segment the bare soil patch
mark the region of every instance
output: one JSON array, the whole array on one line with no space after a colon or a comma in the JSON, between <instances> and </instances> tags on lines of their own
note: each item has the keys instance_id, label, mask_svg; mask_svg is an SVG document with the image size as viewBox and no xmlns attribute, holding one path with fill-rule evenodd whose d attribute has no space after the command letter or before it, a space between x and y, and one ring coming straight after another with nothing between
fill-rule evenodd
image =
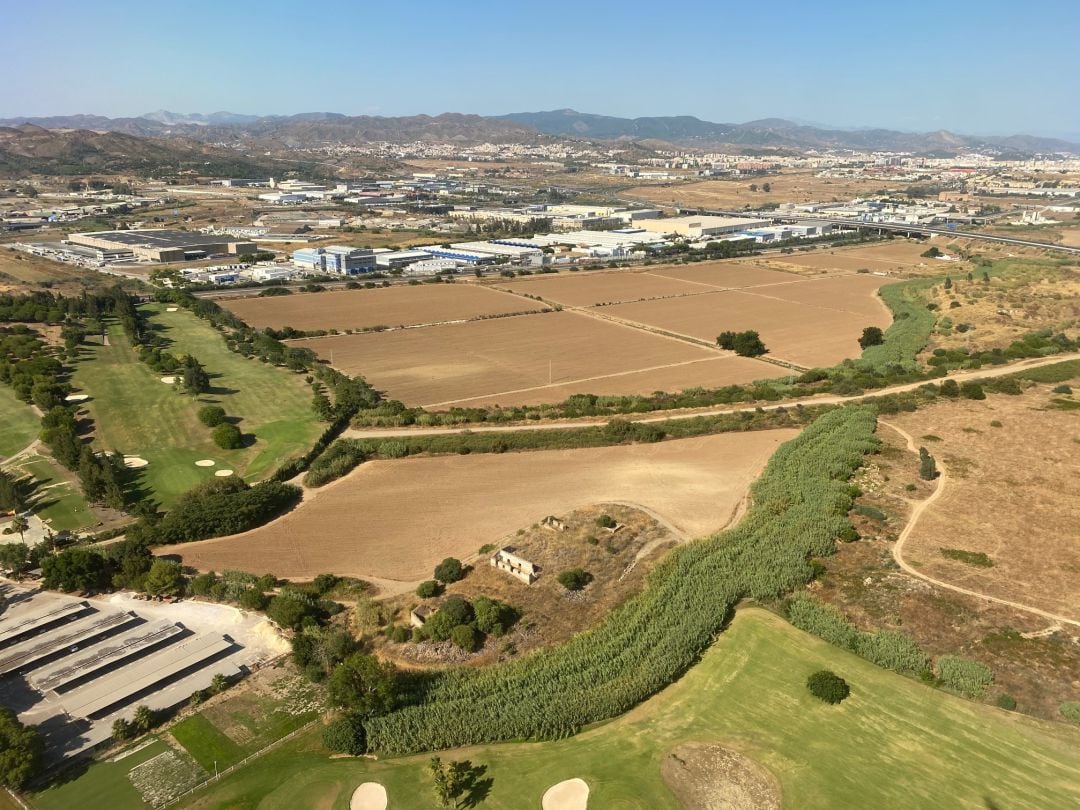
<instances>
[{"instance_id":1,"label":"bare soil patch","mask_svg":"<svg viewBox=\"0 0 1080 810\"><path fill-rule=\"evenodd\" d=\"M254 328L270 327L279 329L287 326L300 330L358 330L381 326L392 327L460 320L543 309L543 305L474 284L399 285L385 288L331 291L287 296L238 298L222 301L225 306Z\"/></svg>"},{"instance_id":2,"label":"bare soil patch","mask_svg":"<svg viewBox=\"0 0 1080 810\"><path fill-rule=\"evenodd\" d=\"M310 339L299 343L327 359L333 351L333 366L350 375L361 374L378 389L409 404L439 406L463 401L504 403L512 395L519 401L539 403L565 398L546 389L553 386L579 393L650 393L659 387L648 373L623 378L631 372L664 371L664 382L678 389L707 384L719 376L734 384L777 375L774 367L755 361L717 367L702 376L698 361L722 358L716 351L566 311L414 329ZM685 364L684 375L675 375L669 368Z\"/></svg>"},{"instance_id":3,"label":"bare soil patch","mask_svg":"<svg viewBox=\"0 0 1080 810\"><path fill-rule=\"evenodd\" d=\"M719 261L694 263L683 266L657 267L650 270L652 274L719 289L739 289L766 285L788 283L801 280L799 276L792 273L769 268L759 264L735 261Z\"/></svg>"},{"instance_id":4,"label":"bare soil patch","mask_svg":"<svg viewBox=\"0 0 1080 810\"><path fill-rule=\"evenodd\" d=\"M855 272L861 269L892 274L903 273L922 266L938 267L941 263L920 256L927 250L927 243L903 239L895 239L879 243L849 247L842 247L770 257L768 261L770 265L819 270L840 270Z\"/></svg>"},{"instance_id":5,"label":"bare soil patch","mask_svg":"<svg viewBox=\"0 0 1080 810\"><path fill-rule=\"evenodd\" d=\"M257 530L230 537L170 546L165 551L202 570L237 569L307 580L327 570L341 575L411 581L429 578L435 565L447 556L470 557L485 543L500 543L518 529L551 514L557 515L596 503L617 502L643 504L692 537L724 526L749 485L778 446L797 433L791 429L719 435L645 445L478 456L451 456L370 462L315 493L293 512Z\"/></svg>"},{"instance_id":6,"label":"bare soil patch","mask_svg":"<svg viewBox=\"0 0 1080 810\"><path fill-rule=\"evenodd\" d=\"M593 271L541 276L499 285L516 293L527 295L537 295L547 300L570 306L584 306L699 293L704 290L699 286L648 272L630 271Z\"/></svg>"},{"instance_id":7,"label":"bare soil patch","mask_svg":"<svg viewBox=\"0 0 1080 810\"><path fill-rule=\"evenodd\" d=\"M662 778L686 810L773 810L781 806L781 787L776 777L763 766L742 754L719 745L700 743L687 743L676 748L664 758L661 768Z\"/></svg>"},{"instance_id":8,"label":"bare soil patch","mask_svg":"<svg viewBox=\"0 0 1080 810\"><path fill-rule=\"evenodd\" d=\"M851 282L846 279L830 282L831 287L816 296L818 300L830 298L830 292L840 306L859 307L863 312L781 298L775 294L781 287L777 285L751 290L728 290L700 296L623 304L604 308L604 312L631 321L709 341L725 330L757 330L773 356L804 366L830 366L848 357L858 356L861 350L857 342L864 327L873 325L885 328L891 321L886 309L874 300L876 289L853 277ZM795 299L800 297L798 288L815 282L802 282L783 286L782 294ZM857 301L862 294L866 302Z\"/></svg>"},{"instance_id":9,"label":"bare soil patch","mask_svg":"<svg viewBox=\"0 0 1080 810\"><path fill-rule=\"evenodd\" d=\"M847 200L860 195L879 191L885 188L905 188L908 183L887 178L852 178L816 177L814 171L798 170L759 176L667 184L660 186L643 186L626 190L623 195L636 197L660 204L726 209L741 208L748 205L754 207L770 202L826 202ZM770 185L770 193L761 190L766 182ZM757 186L757 191L749 190L752 184Z\"/></svg>"}]
</instances>

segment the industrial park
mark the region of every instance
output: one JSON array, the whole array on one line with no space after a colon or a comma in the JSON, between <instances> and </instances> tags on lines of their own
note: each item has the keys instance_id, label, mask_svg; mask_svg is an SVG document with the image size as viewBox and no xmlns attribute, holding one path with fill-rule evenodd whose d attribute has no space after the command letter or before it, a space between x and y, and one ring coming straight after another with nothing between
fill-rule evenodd
<instances>
[{"instance_id":1,"label":"industrial park","mask_svg":"<svg viewBox=\"0 0 1080 810\"><path fill-rule=\"evenodd\" d=\"M815 7L696 4L669 10L632 3L321 4L191 3L175 7L60 1L4 9L9 80L0 103L0 810L428 810L926 810L1054 810L1080 806L1080 185L1080 100L1073 62L1080 12L1065 0L1024 7L1002 0L902 8L839 0Z\"/></svg>"}]
</instances>

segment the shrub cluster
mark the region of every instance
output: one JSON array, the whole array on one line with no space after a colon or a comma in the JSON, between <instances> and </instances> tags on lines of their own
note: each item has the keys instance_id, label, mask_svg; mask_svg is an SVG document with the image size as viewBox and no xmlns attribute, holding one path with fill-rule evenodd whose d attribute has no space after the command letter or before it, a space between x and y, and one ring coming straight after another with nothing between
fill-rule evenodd
<instances>
[{"instance_id":1,"label":"shrub cluster","mask_svg":"<svg viewBox=\"0 0 1080 810\"><path fill-rule=\"evenodd\" d=\"M841 702L850 695L850 687L844 679L829 670L820 670L810 675L807 679L807 687L810 692L824 702L835 705Z\"/></svg>"}]
</instances>

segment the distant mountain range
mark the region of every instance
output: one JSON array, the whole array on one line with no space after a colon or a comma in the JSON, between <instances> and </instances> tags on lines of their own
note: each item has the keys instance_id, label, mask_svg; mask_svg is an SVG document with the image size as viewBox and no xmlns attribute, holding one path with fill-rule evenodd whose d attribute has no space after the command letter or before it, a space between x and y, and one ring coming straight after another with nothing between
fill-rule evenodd
<instances>
[{"instance_id":1,"label":"distant mountain range","mask_svg":"<svg viewBox=\"0 0 1080 810\"><path fill-rule=\"evenodd\" d=\"M777 118L763 119L740 124L708 122L692 116L618 118L565 109L542 112L524 112L492 117L456 113L402 117L356 116L322 112L283 116L260 116L221 112L206 114L179 114L163 110L131 118L114 118L92 115L16 118L0 120L0 126L32 125L51 130L89 130L155 138L180 138L267 150L338 143L357 145L373 141L401 142L420 141L463 143L498 142L534 142L548 138L611 141L659 142L685 148L733 148L748 151L775 150L846 149L947 155L974 149L1014 155L1068 151L1080 153L1080 144L1033 135L989 136L960 135L944 130L927 133L910 133L885 129L842 129L808 125Z\"/></svg>"},{"instance_id":2,"label":"distant mountain range","mask_svg":"<svg viewBox=\"0 0 1080 810\"><path fill-rule=\"evenodd\" d=\"M691 116L624 118L581 113L568 108L546 112L514 113L500 118L531 127L548 135L610 140L628 139L643 140L661 140L678 145L703 147L728 145L796 149L849 149L924 153L945 152L952 153L964 149L986 149L1025 152L1080 151L1080 144L1057 139L1026 135L1002 136L965 136L942 130L929 133L908 133L884 129L834 129L805 125L778 118L763 119L740 124L713 123Z\"/></svg>"}]
</instances>

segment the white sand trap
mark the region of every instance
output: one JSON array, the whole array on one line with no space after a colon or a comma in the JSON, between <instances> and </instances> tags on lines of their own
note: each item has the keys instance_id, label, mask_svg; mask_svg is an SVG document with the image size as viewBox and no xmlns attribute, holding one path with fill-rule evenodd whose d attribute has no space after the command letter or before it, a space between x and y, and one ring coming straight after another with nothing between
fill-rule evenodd
<instances>
[{"instance_id":1,"label":"white sand trap","mask_svg":"<svg viewBox=\"0 0 1080 810\"><path fill-rule=\"evenodd\" d=\"M72 394L65 397L65 402L83 402L89 399L89 395L85 394Z\"/></svg>"},{"instance_id":2,"label":"white sand trap","mask_svg":"<svg viewBox=\"0 0 1080 810\"><path fill-rule=\"evenodd\" d=\"M559 783L549 788L542 797L542 810L586 810L588 802L589 788L586 782L579 778L574 778Z\"/></svg>"},{"instance_id":3,"label":"white sand trap","mask_svg":"<svg viewBox=\"0 0 1080 810\"><path fill-rule=\"evenodd\" d=\"M202 459L196 461L195 465L199 467L212 467L217 463L211 459Z\"/></svg>"},{"instance_id":4,"label":"white sand trap","mask_svg":"<svg viewBox=\"0 0 1080 810\"><path fill-rule=\"evenodd\" d=\"M179 307L167 307L166 310L168 312L175 312L179 311Z\"/></svg>"},{"instance_id":5,"label":"white sand trap","mask_svg":"<svg viewBox=\"0 0 1080 810\"><path fill-rule=\"evenodd\" d=\"M145 459L135 456L123 456L123 462L126 467L135 469L147 467L149 462Z\"/></svg>"},{"instance_id":6,"label":"white sand trap","mask_svg":"<svg viewBox=\"0 0 1080 810\"><path fill-rule=\"evenodd\" d=\"M354 792L350 801L350 810L383 810L387 808L388 800L386 790L381 784L374 782L367 782L360 785Z\"/></svg>"},{"instance_id":7,"label":"white sand trap","mask_svg":"<svg viewBox=\"0 0 1080 810\"><path fill-rule=\"evenodd\" d=\"M215 476L220 477L227 477L233 475L234 471L230 469L223 469L215 471Z\"/></svg>"},{"instance_id":8,"label":"white sand trap","mask_svg":"<svg viewBox=\"0 0 1080 810\"><path fill-rule=\"evenodd\" d=\"M163 376L160 378L163 383L170 385L174 384L176 380L176 376Z\"/></svg>"}]
</instances>

